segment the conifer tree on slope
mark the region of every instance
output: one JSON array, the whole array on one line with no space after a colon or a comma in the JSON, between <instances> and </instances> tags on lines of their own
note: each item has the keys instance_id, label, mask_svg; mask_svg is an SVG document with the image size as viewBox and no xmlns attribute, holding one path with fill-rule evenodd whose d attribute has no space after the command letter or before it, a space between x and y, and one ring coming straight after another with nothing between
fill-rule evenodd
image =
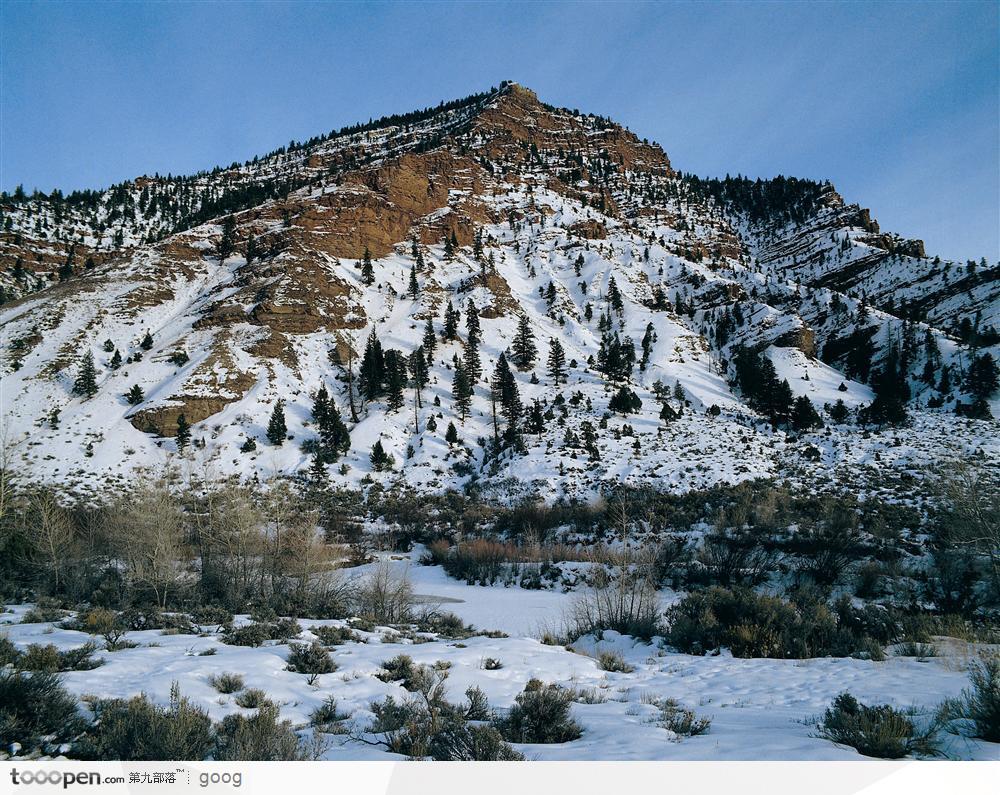
<instances>
[{"instance_id":1,"label":"conifer tree on slope","mask_svg":"<svg viewBox=\"0 0 1000 795\"><path fill-rule=\"evenodd\" d=\"M275 404L269 421L266 435L268 440L272 445L281 446L285 440L287 435L287 428L283 409L284 401L280 398Z\"/></svg>"}]
</instances>

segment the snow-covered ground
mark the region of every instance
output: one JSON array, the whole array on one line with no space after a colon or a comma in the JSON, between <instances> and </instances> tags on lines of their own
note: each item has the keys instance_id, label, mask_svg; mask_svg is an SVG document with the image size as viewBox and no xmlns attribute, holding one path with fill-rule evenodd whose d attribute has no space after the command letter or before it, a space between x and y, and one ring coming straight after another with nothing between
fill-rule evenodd
<instances>
[{"instance_id":1,"label":"snow-covered ground","mask_svg":"<svg viewBox=\"0 0 1000 795\"><path fill-rule=\"evenodd\" d=\"M348 642L330 650L339 669L308 684L306 676L285 670L289 647L281 643L255 648L225 645L218 635L174 635L153 631L130 632L126 637L138 647L99 654L106 662L94 670L63 674L67 689L80 696L116 697L143 693L165 704L173 681L179 683L181 692L217 719L242 710L231 695L219 695L208 679L225 671L242 675L247 688L260 688L279 705L283 717L304 728L312 711L332 695L341 711L351 714L346 726L364 727L371 719L369 705L389 694L402 699L408 695L399 683L386 683L375 677L383 661L405 652L418 663L448 663L447 698L459 702L468 686L480 686L498 711L510 707L529 679L535 678L586 692L593 703L574 702L570 711L584 731L579 739L564 744L516 746L531 760L666 760L863 759L853 748L841 747L817 736L815 722L837 694L848 690L863 702L931 709L968 686L966 668L976 651L971 645L947 639L937 642L939 656L922 660L891 656L882 662L845 658L822 658L803 660L735 659L727 651L715 656L690 656L609 632L599 641L587 636L568 648L541 643L536 627L558 625L573 595L499 587L471 587L447 578L441 569L398 559L393 566L408 567L415 591L483 629L502 629L509 637L475 637L414 643L387 628L358 633L365 643ZM47 623L16 624L28 608L22 604L1 615L3 633L21 648L33 642L67 648L82 645L90 636ZM709 733L682 739L655 724L654 698L672 698L712 721ZM1000 746L945 735L944 748L950 757L962 759L999 759ZM385 759L392 755L342 735L332 735L328 759ZM617 652L635 669L628 674L602 671L595 658L602 651ZM312 640L311 627L346 622L301 620L301 641ZM503 663L498 670L484 670L487 657Z\"/></svg>"}]
</instances>

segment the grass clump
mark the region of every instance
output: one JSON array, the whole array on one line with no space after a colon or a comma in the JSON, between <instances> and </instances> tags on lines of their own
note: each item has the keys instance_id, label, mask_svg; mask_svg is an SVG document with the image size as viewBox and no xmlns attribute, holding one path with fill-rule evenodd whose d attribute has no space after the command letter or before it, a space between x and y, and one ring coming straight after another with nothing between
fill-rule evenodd
<instances>
[{"instance_id":1,"label":"grass clump","mask_svg":"<svg viewBox=\"0 0 1000 795\"><path fill-rule=\"evenodd\" d=\"M710 718L699 717L691 710L684 707L676 700L667 698L653 701L660 711L655 721L660 727L668 730L681 737L690 737L704 734L708 732L712 722Z\"/></svg>"}]
</instances>

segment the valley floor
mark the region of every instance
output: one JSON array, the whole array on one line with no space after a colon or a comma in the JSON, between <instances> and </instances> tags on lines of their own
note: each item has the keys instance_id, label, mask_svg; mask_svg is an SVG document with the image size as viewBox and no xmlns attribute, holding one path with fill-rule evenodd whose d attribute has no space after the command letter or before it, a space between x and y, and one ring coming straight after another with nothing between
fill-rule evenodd
<instances>
[{"instance_id":1,"label":"valley floor","mask_svg":"<svg viewBox=\"0 0 1000 795\"><path fill-rule=\"evenodd\" d=\"M390 694L399 699L409 696L399 683L386 683L375 677L383 661L403 653L418 663L448 663L447 698L458 703L469 686L481 687L493 707L503 713L532 677L572 688L583 694L570 708L584 732L578 740L562 744L514 746L532 760L862 760L853 748L841 747L819 737L815 723L837 694L848 690L861 701L929 711L968 686L966 667L978 650L971 643L936 638L937 656L924 659L891 655L883 662L846 658L822 658L803 660L735 659L726 651L716 656L687 656L609 632L599 641L587 636L570 649L541 643L537 638L545 627L556 627L574 595L517 588L469 586L448 578L439 567L418 565L409 558L396 558L393 566L408 566L415 593L483 629L500 629L510 637L477 636L458 641L418 635L419 643L388 628L357 633L365 642L348 642L330 650L338 668L309 684L306 676L285 670L289 647L283 644L251 648L224 644L219 635L164 634L158 630L127 633L136 648L97 652L106 662L94 670L63 673L65 687L78 696L119 697L145 693L156 702L167 703L172 683L216 720L242 710L231 695L219 695L208 679L225 671L242 675L246 688L259 688L281 707L281 716L306 731L311 712L333 695L341 712L350 714L341 733L328 735L324 759L341 760L394 758L379 748L350 739L349 730L364 728L371 720L370 704ZM91 636L50 623L17 624L29 606L17 605L0 615L0 631L19 647L51 643L62 649L83 645ZM683 739L656 724L657 708L648 702L654 697L675 699L712 723L708 734ZM951 759L1000 759L1000 746L945 734L942 747ZM605 650L616 652L635 669L630 673L601 671L595 656ZM347 622L302 620L301 642L313 639L310 628ZM488 657L501 661L499 670L483 669Z\"/></svg>"}]
</instances>

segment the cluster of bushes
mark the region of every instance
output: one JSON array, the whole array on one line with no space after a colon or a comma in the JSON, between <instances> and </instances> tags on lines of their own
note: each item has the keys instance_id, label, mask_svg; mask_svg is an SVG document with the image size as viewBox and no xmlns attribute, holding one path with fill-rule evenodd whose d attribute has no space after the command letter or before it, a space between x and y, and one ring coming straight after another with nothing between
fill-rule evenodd
<instances>
[{"instance_id":1,"label":"cluster of bushes","mask_svg":"<svg viewBox=\"0 0 1000 795\"><path fill-rule=\"evenodd\" d=\"M53 673L91 670L103 664L103 659L93 657L98 648L95 643L89 642L72 649L61 650L52 644L30 644L23 652L5 637L0 636L0 666L9 666L18 671L23 671Z\"/></svg>"},{"instance_id":2,"label":"cluster of bushes","mask_svg":"<svg viewBox=\"0 0 1000 795\"><path fill-rule=\"evenodd\" d=\"M804 658L822 656L860 656L883 660L883 646L896 640L903 628L892 612L874 606L855 608L845 596L830 606L807 593L798 594L795 600L759 594L747 588L728 589L713 587L704 591L692 593L666 612L666 638L671 645L685 653L701 654L727 646L736 657Z\"/></svg>"},{"instance_id":3,"label":"cluster of bushes","mask_svg":"<svg viewBox=\"0 0 1000 795\"><path fill-rule=\"evenodd\" d=\"M322 748L299 737L288 721L280 721L278 707L263 696L252 705L258 711L251 715L230 715L215 724L205 711L180 695L177 685L173 684L169 705L157 705L143 695L127 699L99 699L89 704L94 717L89 719L79 710L77 701L63 687L57 674L46 671L20 671L8 668L0 670L0 741L4 746L19 743L21 755L59 753L78 759L141 761L213 759L231 761L315 759ZM227 690L238 683L232 678L223 685Z\"/></svg>"}]
</instances>

